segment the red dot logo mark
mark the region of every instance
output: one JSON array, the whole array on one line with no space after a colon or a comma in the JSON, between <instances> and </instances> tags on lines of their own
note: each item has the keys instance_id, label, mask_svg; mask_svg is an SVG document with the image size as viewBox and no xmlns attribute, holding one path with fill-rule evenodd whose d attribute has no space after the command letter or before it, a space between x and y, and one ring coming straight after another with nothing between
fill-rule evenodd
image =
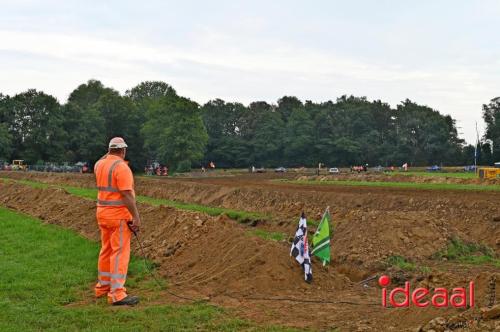
<instances>
[{"instance_id":1,"label":"red dot logo mark","mask_svg":"<svg viewBox=\"0 0 500 332\"><path fill-rule=\"evenodd\" d=\"M391 282L390 277L385 275L383 275L379 277L378 282L381 287L385 287L389 285Z\"/></svg>"}]
</instances>

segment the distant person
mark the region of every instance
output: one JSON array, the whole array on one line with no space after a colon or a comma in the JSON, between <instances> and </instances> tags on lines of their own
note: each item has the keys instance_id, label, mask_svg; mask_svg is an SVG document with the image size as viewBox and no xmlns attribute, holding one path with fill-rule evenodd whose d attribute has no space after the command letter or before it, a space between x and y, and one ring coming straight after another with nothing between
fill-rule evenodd
<instances>
[{"instance_id":1,"label":"distant person","mask_svg":"<svg viewBox=\"0 0 500 332\"><path fill-rule=\"evenodd\" d=\"M125 286L130 255L130 243L132 231L138 232L142 222L136 205L133 176L129 167L124 161L127 145L122 137L114 137L109 143L108 153L96 163L94 169L98 190L97 211L96 215L101 235L101 248L98 263L98 281L95 287L95 293L96 297L108 296L108 303L115 305L136 305L139 301L139 297L128 295Z\"/></svg>"}]
</instances>

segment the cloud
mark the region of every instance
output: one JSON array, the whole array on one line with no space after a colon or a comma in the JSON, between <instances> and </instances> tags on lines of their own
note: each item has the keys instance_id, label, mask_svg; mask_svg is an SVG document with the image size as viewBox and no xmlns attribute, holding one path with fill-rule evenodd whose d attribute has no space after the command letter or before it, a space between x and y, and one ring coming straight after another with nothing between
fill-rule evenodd
<instances>
[{"instance_id":1,"label":"cloud","mask_svg":"<svg viewBox=\"0 0 500 332\"><path fill-rule=\"evenodd\" d=\"M463 132L470 142L474 135L472 122L481 118L480 106L499 93L493 89L499 86L500 80L497 76L500 64L494 57L488 58L493 62L473 63L468 58L450 59L449 63L429 66L422 62L418 66L401 63L392 63L343 54L331 48L313 47L300 47L291 42L277 42L271 47L258 47L235 41L235 36L230 33L199 25L193 44L171 43L166 39L160 43L131 41L123 38L108 38L99 36L99 29L91 34L44 32L0 29L0 69L3 73L0 79L0 90L19 92L31 87L42 89L57 96L63 102L72 89L88 79L96 78L122 91L146 79L162 79L170 83L180 92L200 102L217 97L246 102L257 100L274 101L285 94L318 101L328 100L344 94L366 95L370 98L386 100L393 105L406 98L426 104L458 119L460 125L467 128ZM247 20L242 25L251 25L252 20Z\"/></svg>"},{"instance_id":2,"label":"cloud","mask_svg":"<svg viewBox=\"0 0 500 332\"><path fill-rule=\"evenodd\" d=\"M79 63L85 63L113 69L128 69L132 65L136 66L141 63L148 64L175 65L182 62L196 65L217 67L226 70L236 70L242 72L271 72L323 79L333 76L348 77L353 79L386 82L395 81L430 80L443 76L443 72L436 72L406 69L401 66L389 65L382 66L354 60L318 50L302 50L289 47L284 47L267 50L252 54L248 54L235 48L220 47L216 50L201 49L196 52L184 50L174 46L140 44L81 35L71 35L1 30L0 35L0 51L12 51ZM462 70L461 72L451 72L447 75L455 79L465 78L472 75Z\"/></svg>"}]
</instances>

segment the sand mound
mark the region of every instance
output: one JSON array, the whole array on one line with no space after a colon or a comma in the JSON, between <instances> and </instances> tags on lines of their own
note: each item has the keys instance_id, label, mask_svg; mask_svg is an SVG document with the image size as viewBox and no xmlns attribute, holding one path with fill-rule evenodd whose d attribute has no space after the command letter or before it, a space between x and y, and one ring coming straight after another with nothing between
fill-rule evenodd
<instances>
[{"instance_id":1,"label":"sand mound","mask_svg":"<svg viewBox=\"0 0 500 332\"><path fill-rule=\"evenodd\" d=\"M477 242L486 243L499 252L500 224L490 217L496 207L497 197L477 193L443 194L420 192L391 192L386 190L364 193L358 189L347 188L324 191L298 187L269 185L258 188L253 184L240 187L218 184L139 179L138 183L143 195L148 185L156 196L191 195L191 199L234 208L251 207L261 211L274 206L279 213L276 220L256 227L286 232L291 235L296 227L296 218L286 219L289 214L297 215L306 203L311 215L320 213L326 204L330 205L336 226L333 238L333 264L328 269L314 264L314 282L310 285L303 282L303 275L295 262L289 258L289 243L268 241L249 235L250 228L224 216L214 217L201 213L177 210L172 208L140 205L144 228L141 236L145 246L147 256L159 264L159 273L168 278L172 289L190 294L209 297L212 303L237 308L240 315L256 320L301 327L315 327L323 329L338 327L342 330L405 330L422 326L437 316L450 317L457 315L457 309L393 310L380 307L380 292L373 281L366 287L355 282L373 273L389 273L395 281L402 271L388 269L383 263L390 255L400 255L424 264L434 264L435 269L432 275L423 275L418 272L402 274L398 280L411 280L413 285L424 285L428 287L455 287L472 279L476 281L478 307L486 306L489 280L495 273L495 268L482 266L463 268L452 263L429 261L429 257L446 246L448 240L454 236ZM25 185L0 183L0 204L76 231L89 238L97 241L99 236L95 218L95 203L69 194L60 188L35 189ZM17 173L14 177L42 180L48 183L65 183L73 185L92 186L92 178L88 176L58 176ZM270 298L289 298L313 300L325 300L330 303L294 303L287 301L269 301ZM500 278L497 276L496 289L500 294ZM134 253L140 254L135 244Z\"/></svg>"}]
</instances>

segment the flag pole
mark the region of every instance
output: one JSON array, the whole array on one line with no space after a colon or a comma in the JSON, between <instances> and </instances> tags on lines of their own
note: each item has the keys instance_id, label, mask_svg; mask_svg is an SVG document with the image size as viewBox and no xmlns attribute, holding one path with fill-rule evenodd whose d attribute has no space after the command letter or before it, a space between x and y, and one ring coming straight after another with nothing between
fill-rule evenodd
<instances>
[{"instance_id":1,"label":"flag pole","mask_svg":"<svg viewBox=\"0 0 500 332\"><path fill-rule=\"evenodd\" d=\"M327 212L330 212L330 206L327 206L327 207L324 212L322 216L322 219L325 217ZM315 231L318 232L318 229Z\"/></svg>"},{"instance_id":2,"label":"flag pole","mask_svg":"<svg viewBox=\"0 0 500 332\"><path fill-rule=\"evenodd\" d=\"M324 217L328 211L329 213L330 211L330 206L326 206L328 207L326 208L324 213L323 216Z\"/></svg>"},{"instance_id":3,"label":"flag pole","mask_svg":"<svg viewBox=\"0 0 500 332\"><path fill-rule=\"evenodd\" d=\"M477 120L475 124L476 134L476 139L475 154L474 159L475 171L476 175L478 174L477 163L478 150L479 140L479 136L477 126Z\"/></svg>"}]
</instances>

